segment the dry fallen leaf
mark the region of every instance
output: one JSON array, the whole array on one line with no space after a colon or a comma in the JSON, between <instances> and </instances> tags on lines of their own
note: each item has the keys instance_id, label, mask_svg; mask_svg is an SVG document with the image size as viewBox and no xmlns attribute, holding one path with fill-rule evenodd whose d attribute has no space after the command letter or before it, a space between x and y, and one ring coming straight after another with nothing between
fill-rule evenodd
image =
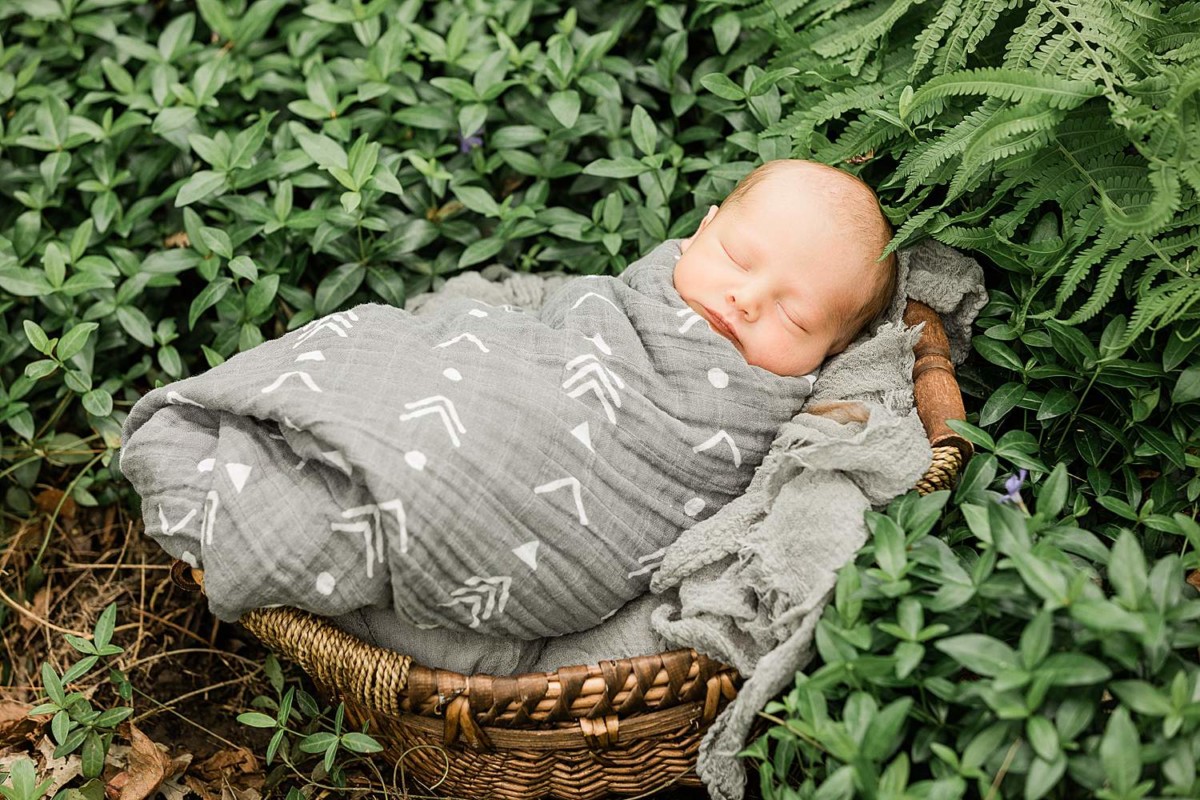
<instances>
[{"instance_id":1,"label":"dry fallen leaf","mask_svg":"<svg viewBox=\"0 0 1200 800\"><path fill-rule=\"evenodd\" d=\"M248 749L244 748L221 750L199 765L197 771L200 776L212 781L232 772L239 772L243 774L254 774L260 771L255 755Z\"/></svg>"},{"instance_id":2,"label":"dry fallen leaf","mask_svg":"<svg viewBox=\"0 0 1200 800\"><path fill-rule=\"evenodd\" d=\"M48 714L29 717L27 713L33 706L10 700L0 700L0 746L12 745L23 740L33 741L52 717Z\"/></svg>"},{"instance_id":3,"label":"dry fallen leaf","mask_svg":"<svg viewBox=\"0 0 1200 800\"><path fill-rule=\"evenodd\" d=\"M53 514L61 501L62 505L58 513L64 519L72 519L76 513L76 505L74 500L68 497L63 500L64 491L54 488L46 488L37 494L34 499L37 506L43 513Z\"/></svg>"},{"instance_id":4,"label":"dry fallen leaf","mask_svg":"<svg viewBox=\"0 0 1200 800\"><path fill-rule=\"evenodd\" d=\"M43 735L37 745L37 750L41 754L43 761L38 773L40 781L50 777L53 781L47 789L47 794L52 797L62 786L82 774L82 763L78 751L61 758L54 758L54 752L57 746L49 736Z\"/></svg>"},{"instance_id":5,"label":"dry fallen leaf","mask_svg":"<svg viewBox=\"0 0 1200 800\"><path fill-rule=\"evenodd\" d=\"M1186 580L1191 585L1200 591L1200 570L1193 570L1188 576Z\"/></svg>"},{"instance_id":6,"label":"dry fallen leaf","mask_svg":"<svg viewBox=\"0 0 1200 800\"><path fill-rule=\"evenodd\" d=\"M44 586L35 592L32 603L28 604L28 610L39 619L45 620L49 615L49 602L50 596L49 587ZM39 622L33 618L22 614L17 617L17 623L22 630L28 632L39 626Z\"/></svg>"},{"instance_id":7,"label":"dry fallen leaf","mask_svg":"<svg viewBox=\"0 0 1200 800\"><path fill-rule=\"evenodd\" d=\"M164 241L164 247L169 248L185 248L190 246L190 241L186 231L180 231L167 236Z\"/></svg>"},{"instance_id":8,"label":"dry fallen leaf","mask_svg":"<svg viewBox=\"0 0 1200 800\"><path fill-rule=\"evenodd\" d=\"M168 771L172 766L172 761L159 747L135 726L130 723L128 727L128 737L131 743L125 770L109 780L108 790L119 789L119 800L144 800L152 796L168 775Z\"/></svg>"}]
</instances>

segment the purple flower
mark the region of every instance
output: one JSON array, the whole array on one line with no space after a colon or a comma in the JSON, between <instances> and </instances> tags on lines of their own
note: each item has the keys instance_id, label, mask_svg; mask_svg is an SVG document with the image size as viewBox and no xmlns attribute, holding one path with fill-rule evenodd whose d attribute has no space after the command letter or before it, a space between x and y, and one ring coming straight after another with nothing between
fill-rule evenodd
<instances>
[{"instance_id":1,"label":"purple flower","mask_svg":"<svg viewBox=\"0 0 1200 800\"><path fill-rule=\"evenodd\" d=\"M1009 476L1005 483L1005 487L1007 494L1001 498L1001 502L1012 502L1023 506L1023 499L1020 494L1020 489L1023 485L1028 473L1027 469L1020 469L1018 473Z\"/></svg>"},{"instance_id":2,"label":"purple flower","mask_svg":"<svg viewBox=\"0 0 1200 800\"><path fill-rule=\"evenodd\" d=\"M482 145L483 141L482 135L483 129L481 128L465 138L460 132L459 137L459 146L460 152L464 154L468 153L473 149Z\"/></svg>"}]
</instances>

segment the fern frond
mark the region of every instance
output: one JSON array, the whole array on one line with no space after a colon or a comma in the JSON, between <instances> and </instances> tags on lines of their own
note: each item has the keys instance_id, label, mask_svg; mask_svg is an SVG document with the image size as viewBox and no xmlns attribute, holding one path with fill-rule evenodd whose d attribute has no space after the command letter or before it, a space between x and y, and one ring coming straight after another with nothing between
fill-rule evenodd
<instances>
[{"instance_id":1,"label":"fern frond","mask_svg":"<svg viewBox=\"0 0 1200 800\"><path fill-rule=\"evenodd\" d=\"M1064 322L1068 325L1075 325L1091 318L1110 301L1115 293L1122 275L1132 262L1149 254L1151 250L1145 240L1140 239L1128 243L1121 252L1107 262L1102 268L1092 293L1085 303Z\"/></svg>"},{"instance_id":2,"label":"fern frond","mask_svg":"<svg viewBox=\"0 0 1200 800\"><path fill-rule=\"evenodd\" d=\"M1016 28L1006 44L1006 54L1001 66L1008 68L1019 68L1028 66L1038 47L1060 23L1057 19L1047 18L1048 10L1041 6L1037 6L1027 16L1025 21Z\"/></svg>"},{"instance_id":3,"label":"fern frond","mask_svg":"<svg viewBox=\"0 0 1200 800\"><path fill-rule=\"evenodd\" d=\"M879 150L885 143L906 135L903 130L874 118L859 117L847 124L846 129L830 146L818 149L814 153L814 158L828 164L836 164L872 151Z\"/></svg>"},{"instance_id":4,"label":"fern frond","mask_svg":"<svg viewBox=\"0 0 1200 800\"><path fill-rule=\"evenodd\" d=\"M1057 290L1053 314L1057 315L1065 303L1075 292L1093 267L1111 253L1123 245L1129 235L1109 228L1103 228L1094 243L1077 254L1070 264Z\"/></svg>"},{"instance_id":5,"label":"fern frond","mask_svg":"<svg viewBox=\"0 0 1200 800\"><path fill-rule=\"evenodd\" d=\"M1041 148L1051 140L1054 129L1065 113L1056 109L1019 106L1013 106L997 112L978 130L963 154L962 162L951 183L947 198L954 199L969 186L994 162L1010 158L1016 154Z\"/></svg>"},{"instance_id":6,"label":"fern frond","mask_svg":"<svg viewBox=\"0 0 1200 800\"><path fill-rule=\"evenodd\" d=\"M938 66L936 70L937 74L946 74L966 66L968 56L991 30L1000 14L1004 9L1006 0L969 0L938 53Z\"/></svg>"},{"instance_id":7,"label":"fern frond","mask_svg":"<svg viewBox=\"0 0 1200 800\"><path fill-rule=\"evenodd\" d=\"M1126 194L1132 202L1118 203L1113 199L1113 192L1106 192L1104 196L1104 207L1108 221L1113 227L1131 233L1155 233L1167 223L1180 206L1181 188L1177 170L1165 163L1150 167L1149 180L1153 188L1151 193Z\"/></svg>"},{"instance_id":8,"label":"fern frond","mask_svg":"<svg viewBox=\"0 0 1200 800\"><path fill-rule=\"evenodd\" d=\"M841 117L853 110L864 110L883 106L885 97L897 93L902 87L903 83L895 83L888 85L873 84L855 87L827 96L811 107L800 109L766 129L762 135L778 135L789 132L797 139L804 138L803 131L809 131L832 119Z\"/></svg>"},{"instance_id":9,"label":"fern frond","mask_svg":"<svg viewBox=\"0 0 1200 800\"><path fill-rule=\"evenodd\" d=\"M1017 103L1042 103L1052 108L1065 110L1076 107L1101 94L1101 90L1092 83L1068 80L1049 75L1038 75L1019 70L1000 68L978 68L936 77L924 84L913 96L908 115L911 122L920 122L941 111L948 97L966 95L983 95Z\"/></svg>"},{"instance_id":10,"label":"fern frond","mask_svg":"<svg viewBox=\"0 0 1200 800\"><path fill-rule=\"evenodd\" d=\"M865 60L876 47L879 40L888 34L904 14L908 12L917 0L893 0L875 16L861 27L845 29L814 43L813 49L817 54L827 58L834 58L849 52L856 53L850 63L850 71L852 75L858 75Z\"/></svg>"},{"instance_id":11,"label":"fern frond","mask_svg":"<svg viewBox=\"0 0 1200 800\"><path fill-rule=\"evenodd\" d=\"M1146 330L1151 328L1158 329L1187 315L1200 300L1200 281L1192 276L1178 278L1163 284L1139 298L1121 344L1127 347Z\"/></svg>"},{"instance_id":12,"label":"fern frond","mask_svg":"<svg viewBox=\"0 0 1200 800\"><path fill-rule=\"evenodd\" d=\"M910 80L914 80L931 60L946 33L953 25L962 11L963 0L946 0L941 5L935 17L917 38L913 47L915 55L909 74Z\"/></svg>"},{"instance_id":13,"label":"fern frond","mask_svg":"<svg viewBox=\"0 0 1200 800\"><path fill-rule=\"evenodd\" d=\"M926 181L943 163L962 153L977 129L1004 105L1000 100L988 97L980 107L966 116L941 136L917 144L903 157L895 172L894 181L906 177L904 196L911 194L917 186Z\"/></svg>"},{"instance_id":14,"label":"fern frond","mask_svg":"<svg viewBox=\"0 0 1200 800\"><path fill-rule=\"evenodd\" d=\"M939 231L935 238L940 242L959 249L977 250L997 242L996 232L987 227L967 227L951 225Z\"/></svg>"}]
</instances>

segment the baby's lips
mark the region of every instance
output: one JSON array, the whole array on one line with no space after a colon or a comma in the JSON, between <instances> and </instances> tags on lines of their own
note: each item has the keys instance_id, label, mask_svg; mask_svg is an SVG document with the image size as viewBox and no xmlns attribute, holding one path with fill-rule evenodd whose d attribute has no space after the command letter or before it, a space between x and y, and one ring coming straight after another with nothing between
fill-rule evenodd
<instances>
[{"instance_id":1,"label":"baby's lips","mask_svg":"<svg viewBox=\"0 0 1200 800\"><path fill-rule=\"evenodd\" d=\"M720 335L729 340L736 345L740 347L740 340L734 330L717 314L707 307L702 305L703 315L711 328Z\"/></svg>"}]
</instances>

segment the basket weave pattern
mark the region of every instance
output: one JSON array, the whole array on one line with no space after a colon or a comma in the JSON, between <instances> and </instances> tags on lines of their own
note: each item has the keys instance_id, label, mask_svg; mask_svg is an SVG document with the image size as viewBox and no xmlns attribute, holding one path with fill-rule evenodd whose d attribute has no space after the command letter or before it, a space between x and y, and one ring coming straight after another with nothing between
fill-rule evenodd
<instances>
[{"instance_id":1,"label":"basket weave pattern","mask_svg":"<svg viewBox=\"0 0 1200 800\"><path fill-rule=\"evenodd\" d=\"M239 622L273 651L301 666L325 696L345 701L347 724L358 729L365 720L386 751L377 757L395 766L397 787L420 791L424 788L474 798L591 800L609 795L637 795L672 786L700 786L694 769L701 739L717 715L736 695L741 679L736 670L689 649L514 676L468 675L413 664L412 657L365 643L316 615L290 607L251 610ZM953 487L972 447L946 425L946 419L963 419L965 415L940 318L929 307L910 301L904 321L927 326L915 349L914 378L916 405L934 451L931 465L914 487L922 494ZM185 588L203 589L203 573L176 561L171 576Z\"/></svg>"}]
</instances>

